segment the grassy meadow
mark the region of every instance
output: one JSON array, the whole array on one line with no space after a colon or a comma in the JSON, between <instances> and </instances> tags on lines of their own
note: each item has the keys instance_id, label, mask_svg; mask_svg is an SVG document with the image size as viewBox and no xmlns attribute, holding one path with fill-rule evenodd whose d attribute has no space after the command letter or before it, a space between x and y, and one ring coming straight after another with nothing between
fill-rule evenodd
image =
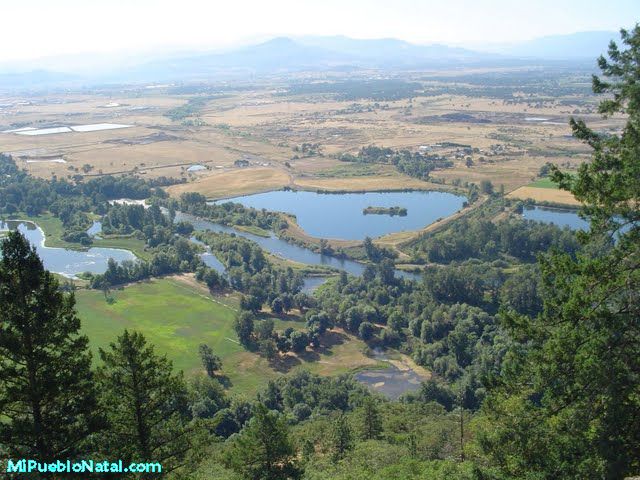
<instances>
[{"instance_id":1,"label":"grassy meadow","mask_svg":"<svg viewBox=\"0 0 640 480\"><path fill-rule=\"evenodd\" d=\"M541 188L557 189L559 188L558 184L547 177L544 178L540 178L526 186L530 187Z\"/></svg>"},{"instance_id":2,"label":"grassy meadow","mask_svg":"<svg viewBox=\"0 0 640 480\"><path fill-rule=\"evenodd\" d=\"M102 291L92 290L79 290L76 295L78 313L82 321L82 331L89 337L91 348L98 363L98 349L107 347L125 328L142 332L150 343L154 343L157 353L166 354L177 370L183 370L187 376L202 371L197 348L202 343L207 343L222 360L224 374L228 379L231 392L240 395L250 395L266 385L268 380L296 369L303 368L324 375L343 373L378 363L363 354L364 342L341 331L331 331L325 336L323 348L298 355L289 354L274 362L269 362L255 353L247 351L238 343L233 327L237 300L231 297L214 297L195 283L179 278L171 277L134 284L111 292L115 302L108 304ZM274 319L276 330L283 330L288 327L303 329L306 325L293 316L286 319Z\"/></svg>"}]
</instances>

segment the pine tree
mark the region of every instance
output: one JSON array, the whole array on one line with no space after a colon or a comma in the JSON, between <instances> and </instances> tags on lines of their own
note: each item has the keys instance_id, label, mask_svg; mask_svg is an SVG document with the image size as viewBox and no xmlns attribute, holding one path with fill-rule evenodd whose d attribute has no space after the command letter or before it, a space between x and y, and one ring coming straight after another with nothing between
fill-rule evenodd
<instances>
[{"instance_id":1,"label":"pine tree","mask_svg":"<svg viewBox=\"0 0 640 480\"><path fill-rule=\"evenodd\" d=\"M333 423L331 435L331 452L332 460L336 462L341 459L344 458L345 454L353 448L353 436L351 428L348 422L347 418L344 414L340 414Z\"/></svg>"},{"instance_id":2,"label":"pine tree","mask_svg":"<svg viewBox=\"0 0 640 480\"><path fill-rule=\"evenodd\" d=\"M99 349L103 365L98 369L97 377L101 394L100 405L107 417L108 427L99 437L98 442L102 452L112 458L120 458L127 462L159 462L163 468L163 475L180 467L189 448L188 439L188 416L187 391L181 373L177 375L172 372L172 363L164 357L156 355L153 346L148 345L142 333L125 331L107 350Z\"/></svg>"},{"instance_id":3,"label":"pine tree","mask_svg":"<svg viewBox=\"0 0 640 480\"><path fill-rule=\"evenodd\" d=\"M252 418L239 435L233 442L224 457L225 464L230 468L241 474L246 480L286 480L300 478L301 472L296 461L296 452L290 440L284 417L277 412L270 411L263 404L257 404Z\"/></svg>"},{"instance_id":4,"label":"pine tree","mask_svg":"<svg viewBox=\"0 0 640 480\"><path fill-rule=\"evenodd\" d=\"M10 232L0 245L2 253L0 261L0 443L12 458L32 458L42 462L74 457L86 452L86 440L99 423L95 413L96 400L87 337L79 335L80 321L76 315L74 295L61 292L57 281L51 273L45 270L41 261L25 237L18 232Z\"/></svg>"},{"instance_id":5,"label":"pine tree","mask_svg":"<svg viewBox=\"0 0 640 480\"><path fill-rule=\"evenodd\" d=\"M601 57L599 61L605 80L594 77L593 85L595 93L608 93L611 97L600 104L600 112L606 115L624 114L627 121L621 135L600 134L588 128L583 121L571 121L574 134L593 148L592 160L583 164L575 176L563 173L554 167L552 178L584 204L581 212L590 222L590 231L580 235L583 248L576 258L565 254L550 255L541 263L544 309L537 317L512 314L505 317L505 326L516 343L507 356L500 383L493 387L484 407L493 428L485 433L481 443L507 478L575 478L617 479L640 473L640 314L640 87L640 26L630 32L622 31L622 38L628 49L622 51L612 42L608 59Z\"/></svg>"},{"instance_id":6,"label":"pine tree","mask_svg":"<svg viewBox=\"0 0 640 480\"><path fill-rule=\"evenodd\" d=\"M362 438L366 440L371 440L379 438L379 437L382 432L382 422L378 408L374 399L368 396L364 401L361 414L361 428Z\"/></svg>"}]
</instances>

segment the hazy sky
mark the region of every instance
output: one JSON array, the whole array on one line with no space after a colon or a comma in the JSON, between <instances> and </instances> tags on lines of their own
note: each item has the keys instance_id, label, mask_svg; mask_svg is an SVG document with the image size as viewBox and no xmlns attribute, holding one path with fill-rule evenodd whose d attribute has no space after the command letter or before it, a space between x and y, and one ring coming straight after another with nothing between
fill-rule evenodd
<instances>
[{"instance_id":1,"label":"hazy sky","mask_svg":"<svg viewBox=\"0 0 640 480\"><path fill-rule=\"evenodd\" d=\"M277 35L331 35L340 34L360 38L396 37L417 43L442 43L470 46L494 43L509 43L541 36L589 30L617 30L622 26L628 27L640 19L640 0L329 0L18 0L0 0L2 25L0 29L0 61L15 60L88 52L129 52L161 48L183 49L221 47L263 39Z\"/></svg>"}]
</instances>

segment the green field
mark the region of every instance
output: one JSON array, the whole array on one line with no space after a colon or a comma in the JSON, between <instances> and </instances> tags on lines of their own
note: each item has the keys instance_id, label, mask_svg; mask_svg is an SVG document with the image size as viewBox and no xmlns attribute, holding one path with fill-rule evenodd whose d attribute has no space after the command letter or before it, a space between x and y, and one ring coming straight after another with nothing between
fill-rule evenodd
<instances>
[{"instance_id":1,"label":"green field","mask_svg":"<svg viewBox=\"0 0 640 480\"><path fill-rule=\"evenodd\" d=\"M84 290L77 292L77 308L82 321L83 330L90 338L93 349L106 346L120 333L126 328L142 331L151 342L155 344L160 352L169 354L177 368L189 371L198 366L197 349L199 343L208 343L219 355L225 355L242 350L240 346L225 337L234 338L232 324L235 312L231 308L216 303L187 288L172 280L163 279L139 283L111 293L115 300L112 304L107 303L101 290Z\"/></svg>"},{"instance_id":2,"label":"green field","mask_svg":"<svg viewBox=\"0 0 640 480\"><path fill-rule=\"evenodd\" d=\"M237 225L233 226L238 230L253 234L261 237L268 238L271 236L271 232L268 231L257 226L251 225Z\"/></svg>"},{"instance_id":3,"label":"green field","mask_svg":"<svg viewBox=\"0 0 640 480\"><path fill-rule=\"evenodd\" d=\"M550 178L546 177L545 178L541 178L527 185L528 187L545 188L553 189L557 189L559 188L557 183L552 181Z\"/></svg>"},{"instance_id":4,"label":"green field","mask_svg":"<svg viewBox=\"0 0 640 480\"><path fill-rule=\"evenodd\" d=\"M156 351L166 355L174 362L174 367L190 375L201 370L197 346L206 342L223 361L223 373L230 379L232 393L251 394L263 387L269 379L298 368L304 368L325 375L343 373L375 362L362 354L364 342L342 333L332 333L329 339L333 345L320 353L308 352L304 356L285 358L274 365L239 345L232 325L236 312L233 300L215 298L198 288L173 278L165 278L139 283L111 292L116 302L108 304L102 292L94 290L79 290L76 295L78 313L82 321L82 331L88 335L96 360L99 347L107 347L125 328L141 331L156 347ZM283 330L289 326L301 329L305 327L302 321L274 319L276 330Z\"/></svg>"},{"instance_id":5,"label":"green field","mask_svg":"<svg viewBox=\"0 0 640 480\"><path fill-rule=\"evenodd\" d=\"M345 164L318 171L315 175L322 178L345 177L354 177L374 175L385 169L377 165L371 165L356 163L345 163Z\"/></svg>"}]
</instances>

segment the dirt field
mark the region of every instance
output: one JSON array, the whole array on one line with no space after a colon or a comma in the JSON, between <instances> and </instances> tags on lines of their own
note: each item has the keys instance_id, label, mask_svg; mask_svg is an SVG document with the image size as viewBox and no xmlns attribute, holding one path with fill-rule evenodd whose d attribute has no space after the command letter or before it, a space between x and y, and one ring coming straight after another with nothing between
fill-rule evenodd
<instances>
[{"instance_id":1,"label":"dirt field","mask_svg":"<svg viewBox=\"0 0 640 480\"><path fill-rule=\"evenodd\" d=\"M167 189L170 194L176 197L185 192L194 191L202 194L209 198L218 199L250 193L262 192L281 188L289 183L290 179L286 172L272 168L244 168L227 171L215 172L190 183L171 186Z\"/></svg>"},{"instance_id":2,"label":"dirt field","mask_svg":"<svg viewBox=\"0 0 640 480\"><path fill-rule=\"evenodd\" d=\"M413 178L398 174L398 175L361 177L341 178L296 178L294 184L301 189L335 191L363 191L412 189L421 190L434 190L443 188L442 185L426 182Z\"/></svg>"},{"instance_id":3,"label":"dirt field","mask_svg":"<svg viewBox=\"0 0 640 480\"><path fill-rule=\"evenodd\" d=\"M570 192L562 190L547 188L541 188L524 186L519 188L507 195L509 198L526 199L531 199L540 202L550 202L574 206L580 205L580 202L577 201Z\"/></svg>"},{"instance_id":4,"label":"dirt field","mask_svg":"<svg viewBox=\"0 0 640 480\"><path fill-rule=\"evenodd\" d=\"M432 150L452 160L455 167L433 172L432 176L450 185L487 180L509 193L534 181L544 163L553 162L570 171L589 158L589 149L572 138L567 119L577 112L594 128L608 132L619 128L620 119L602 120L594 111L595 100L577 95L518 103L488 97L440 94L392 101L343 100L327 95L283 95L278 89L292 80L288 78L259 82L250 88L234 90L209 100L186 118L170 118L171 110L184 105L195 96L176 94L167 89L134 87L92 94L56 93L40 97L12 98L0 108L0 149L13 155L32 175L73 179L77 175L123 174L132 173L151 177L166 176L186 179L189 183L170 188L172 195L193 189L213 198L264 191L289 185L307 189L344 190L370 190L408 188L438 188L437 186L397 174L392 165L349 166L336 158L343 153L356 153L362 146L373 145L414 150L446 144L468 146L474 152L456 156L455 147ZM1 132L22 127L41 128L103 122L126 124L134 127L116 130L31 136ZM299 148L303 144L318 144L318 152L304 155ZM429 81L430 72L419 72L407 80ZM194 174L186 170L193 165L204 165L207 169ZM241 170L233 165L240 160L249 166ZM48 159L60 159L65 162L44 162ZM470 72L448 72L463 75Z\"/></svg>"}]
</instances>

